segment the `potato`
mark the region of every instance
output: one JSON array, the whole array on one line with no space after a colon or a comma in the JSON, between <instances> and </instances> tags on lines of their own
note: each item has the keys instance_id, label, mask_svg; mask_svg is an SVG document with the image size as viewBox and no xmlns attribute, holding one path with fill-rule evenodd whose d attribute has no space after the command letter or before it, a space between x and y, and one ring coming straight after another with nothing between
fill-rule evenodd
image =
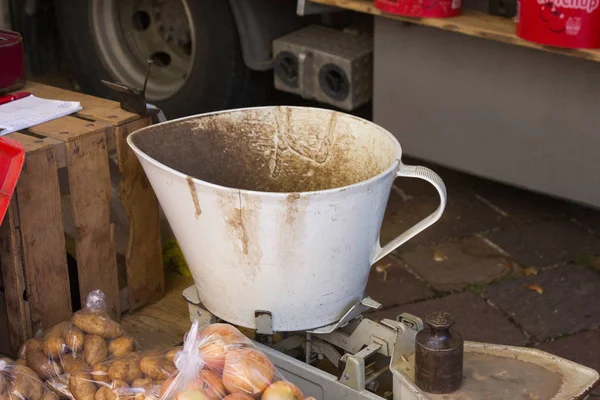
<instances>
[{"instance_id":1,"label":"potato","mask_svg":"<svg viewBox=\"0 0 600 400\"><path fill-rule=\"evenodd\" d=\"M10 382L8 378L7 374L0 372L0 396L6 395L9 390Z\"/></svg>"},{"instance_id":2,"label":"potato","mask_svg":"<svg viewBox=\"0 0 600 400\"><path fill-rule=\"evenodd\" d=\"M94 400L95 394L97 390L96 384L92 382L90 375L84 371L76 371L70 375L69 380L69 388L75 400Z\"/></svg>"},{"instance_id":3,"label":"potato","mask_svg":"<svg viewBox=\"0 0 600 400\"><path fill-rule=\"evenodd\" d=\"M183 348L184 347L181 346L173 348L166 353L165 357L166 359L171 361L174 362L175 357L177 353L183 349Z\"/></svg>"},{"instance_id":4,"label":"potato","mask_svg":"<svg viewBox=\"0 0 600 400\"><path fill-rule=\"evenodd\" d=\"M103 311L81 311L74 314L73 315L71 320L74 325L85 333L90 334L98 335L106 339L113 339L122 336L123 332L119 323L111 319L107 313Z\"/></svg>"},{"instance_id":5,"label":"potato","mask_svg":"<svg viewBox=\"0 0 600 400\"><path fill-rule=\"evenodd\" d=\"M62 354L66 352L66 345L65 341L63 337L63 331L70 325L69 322L63 322L56 325L49 330L44 336L42 344L42 350L45 355L55 360L57 360Z\"/></svg>"},{"instance_id":6,"label":"potato","mask_svg":"<svg viewBox=\"0 0 600 400\"><path fill-rule=\"evenodd\" d=\"M7 357L0 357L0 363L2 363L3 361L4 367L13 365L14 363L15 362L11 359Z\"/></svg>"},{"instance_id":7,"label":"potato","mask_svg":"<svg viewBox=\"0 0 600 400\"><path fill-rule=\"evenodd\" d=\"M92 376L93 380L101 382L110 383L113 381L108 377L108 372L110 365L105 363L103 364L97 364L93 366Z\"/></svg>"},{"instance_id":8,"label":"potato","mask_svg":"<svg viewBox=\"0 0 600 400\"><path fill-rule=\"evenodd\" d=\"M4 396L9 390L10 383L5 375L5 374L0 373L0 396Z\"/></svg>"},{"instance_id":9,"label":"potato","mask_svg":"<svg viewBox=\"0 0 600 400\"><path fill-rule=\"evenodd\" d=\"M176 370L174 363L164 358L154 357L151 356L142 358L140 362L140 368L146 377L153 379L168 379L171 374Z\"/></svg>"},{"instance_id":10,"label":"potato","mask_svg":"<svg viewBox=\"0 0 600 400\"><path fill-rule=\"evenodd\" d=\"M25 366L17 366L12 367L11 371L12 377L12 392L15 396L19 396L19 394L24 398L31 400L41 400L45 390L43 385L33 370Z\"/></svg>"},{"instance_id":11,"label":"potato","mask_svg":"<svg viewBox=\"0 0 600 400\"><path fill-rule=\"evenodd\" d=\"M98 335L85 335L85 343L84 358L87 363L91 365L94 365L104 361L108 355L108 351L105 339Z\"/></svg>"},{"instance_id":12,"label":"potato","mask_svg":"<svg viewBox=\"0 0 600 400\"><path fill-rule=\"evenodd\" d=\"M68 354L63 356L62 360L62 364L64 368L64 372L71 373L80 370L89 370L90 364L86 362L81 354L74 356L72 354Z\"/></svg>"},{"instance_id":13,"label":"potato","mask_svg":"<svg viewBox=\"0 0 600 400\"><path fill-rule=\"evenodd\" d=\"M138 379L132 383L132 388L138 389L143 389L143 391L137 391L137 394L133 400L142 400L156 398L155 396L149 396L154 390L158 385L156 382L146 378L142 379Z\"/></svg>"},{"instance_id":14,"label":"potato","mask_svg":"<svg viewBox=\"0 0 600 400\"><path fill-rule=\"evenodd\" d=\"M78 328L69 323L69 325L63 329L63 336L66 346L72 351L70 352L76 353L82 351L84 347L84 335L82 331Z\"/></svg>"},{"instance_id":15,"label":"potato","mask_svg":"<svg viewBox=\"0 0 600 400\"><path fill-rule=\"evenodd\" d=\"M58 397L55 393L50 390L46 390L43 395L41 400L58 400Z\"/></svg>"},{"instance_id":16,"label":"potato","mask_svg":"<svg viewBox=\"0 0 600 400\"><path fill-rule=\"evenodd\" d=\"M134 343L132 337L123 336L113 340L109 343L108 350L112 357L116 358L121 357L133 351L134 347Z\"/></svg>"},{"instance_id":17,"label":"potato","mask_svg":"<svg viewBox=\"0 0 600 400\"><path fill-rule=\"evenodd\" d=\"M120 380L116 380L112 382L111 387L113 389L117 389L130 388L130 387L127 383L127 382Z\"/></svg>"},{"instance_id":18,"label":"potato","mask_svg":"<svg viewBox=\"0 0 600 400\"><path fill-rule=\"evenodd\" d=\"M139 361L137 357L128 357L126 358L117 360L112 363L108 370L108 375L111 380L121 380L130 383L137 379L144 377L139 366Z\"/></svg>"},{"instance_id":19,"label":"potato","mask_svg":"<svg viewBox=\"0 0 600 400\"><path fill-rule=\"evenodd\" d=\"M0 357L0 397L8 394L10 382L6 373L2 372L5 368L12 366L15 363L9 358Z\"/></svg>"},{"instance_id":20,"label":"potato","mask_svg":"<svg viewBox=\"0 0 600 400\"><path fill-rule=\"evenodd\" d=\"M110 388L106 386L101 386L96 392L94 398L96 400L116 400L117 398L113 392Z\"/></svg>"},{"instance_id":21,"label":"potato","mask_svg":"<svg viewBox=\"0 0 600 400\"><path fill-rule=\"evenodd\" d=\"M46 381L55 392L60 393L61 397L71 397L69 388L68 390L69 378L69 374L64 374L58 377L52 378L50 380Z\"/></svg>"},{"instance_id":22,"label":"potato","mask_svg":"<svg viewBox=\"0 0 600 400\"><path fill-rule=\"evenodd\" d=\"M45 380L51 377L55 377L59 375L63 372L61 366L57 363L48 359L42 350L42 341L35 339L31 339L23 346L22 350L25 354L26 365L33 370L41 378Z\"/></svg>"},{"instance_id":23,"label":"potato","mask_svg":"<svg viewBox=\"0 0 600 400\"><path fill-rule=\"evenodd\" d=\"M152 384L152 382L150 379L146 378L141 378L133 381L131 385L132 388L143 388L145 385Z\"/></svg>"}]
</instances>

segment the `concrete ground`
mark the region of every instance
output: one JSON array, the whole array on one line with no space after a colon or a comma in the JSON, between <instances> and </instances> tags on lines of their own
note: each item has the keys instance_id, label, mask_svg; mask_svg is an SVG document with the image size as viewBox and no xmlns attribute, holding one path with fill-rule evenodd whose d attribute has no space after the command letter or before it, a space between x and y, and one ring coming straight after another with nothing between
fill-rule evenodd
<instances>
[{"instance_id":1,"label":"concrete ground","mask_svg":"<svg viewBox=\"0 0 600 400\"><path fill-rule=\"evenodd\" d=\"M448 205L440 221L379 262L372 270L366 293L383 305L383 309L373 313L370 318L393 318L404 311L424 318L427 313L439 310L451 312L456 320L455 328L466 340L536 347L600 370L600 212L431 165L448 187ZM406 178L396 180L383 224L381 242L385 243L437 208L438 199L434 189L425 182ZM598 388L594 395L600 396Z\"/></svg>"}]
</instances>

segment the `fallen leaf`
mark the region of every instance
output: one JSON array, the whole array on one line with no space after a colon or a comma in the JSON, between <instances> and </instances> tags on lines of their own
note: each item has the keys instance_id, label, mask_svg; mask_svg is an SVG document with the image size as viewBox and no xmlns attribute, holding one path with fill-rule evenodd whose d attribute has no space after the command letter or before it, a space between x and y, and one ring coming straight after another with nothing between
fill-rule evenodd
<instances>
[{"instance_id":1,"label":"fallen leaf","mask_svg":"<svg viewBox=\"0 0 600 400\"><path fill-rule=\"evenodd\" d=\"M512 265L511 263L507 262L503 263L498 264L498 266L502 266L505 269L511 269Z\"/></svg>"},{"instance_id":2,"label":"fallen leaf","mask_svg":"<svg viewBox=\"0 0 600 400\"><path fill-rule=\"evenodd\" d=\"M524 396L531 400L539 400L540 398L539 396L534 394L530 392L526 389L523 389L522 392L523 396Z\"/></svg>"},{"instance_id":3,"label":"fallen leaf","mask_svg":"<svg viewBox=\"0 0 600 400\"><path fill-rule=\"evenodd\" d=\"M446 255L442 252L438 250L439 251L435 251L433 257L434 261L439 262L440 262L444 261L448 259L447 255Z\"/></svg>"},{"instance_id":4,"label":"fallen leaf","mask_svg":"<svg viewBox=\"0 0 600 400\"><path fill-rule=\"evenodd\" d=\"M543 289L540 285L534 284L525 284L524 286L528 289L534 291L535 291L539 294L541 294L543 293Z\"/></svg>"},{"instance_id":5,"label":"fallen leaf","mask_svg":"<svg viewBox=\"0 0 600 400\"><path fill-rule=\"evenodd\" d=\"M534 267L527 267L529 268L524 268L524 270L523 271L526 276L532 275L536 275L538 274L538 270Z\"/></svg>"},{"instance_id":6,"label":"fallen leaf","mask_svg":"<svg viewBox=\"0 0 600 400\"><path fill-rule=\"evenodd\" d=\"M388 273L388 271L387 270L393 265L390 263L383 265L377 265L375 269L376 269L376 272L381 273L383 273L383 282L387 281Z\"/></svg>"}]
</instances>

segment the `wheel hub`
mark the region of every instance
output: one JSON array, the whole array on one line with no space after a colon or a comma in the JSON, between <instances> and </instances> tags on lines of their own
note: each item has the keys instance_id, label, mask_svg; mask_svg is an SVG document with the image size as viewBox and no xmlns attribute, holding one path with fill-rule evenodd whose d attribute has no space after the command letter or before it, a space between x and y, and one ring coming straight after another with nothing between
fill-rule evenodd
<instances>
[{"instance_id":1,"label":"wheel hub","mask_svg":"<svg viewBox=\"0 0 600 400\"><path fill-rule=\"evenodd\" d=\"M145 78L146 60L151 59L155 62L147 87L147 98L151 101L164 100L173 96L185 83L194 62L192 47L193 39L192 23L184 4L184 0L92 0L90 16L96 42L102 60L114 79L133 87L142 87Z\"/></svg>"},{"instance_id":2,"label":"wheel hub","mask_svg":"<svg viewBox=\"0 0 600 400\"><path fill-rule=\"evenodd\" d=\"M191 41L190 36L190 31L186 16L185 8L181 0L156 0L153 5L153 11L157 26L165 41L177 46L185 46L189 45Z\"/></svg>"}]
</instances>

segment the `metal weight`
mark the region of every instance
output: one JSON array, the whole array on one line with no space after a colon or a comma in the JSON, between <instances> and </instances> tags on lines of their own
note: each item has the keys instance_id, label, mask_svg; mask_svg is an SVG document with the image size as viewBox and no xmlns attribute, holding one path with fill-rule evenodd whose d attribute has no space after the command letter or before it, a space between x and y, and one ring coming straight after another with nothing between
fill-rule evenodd
<instances>
[{"instance_id":1,"label":"metal weight","mask_svg":"<svg viewBox=\"0 0 600 400\"><path fill-rule=\"evenodd\" d=\"M450 327L455 323L453 318L448 312L435 312L426 316L425 322L429 328L420 331L416 336L415 357L415 382L420 389L428 393L441 394L453 393L461 387L462 379L464 344L461 335L456 332L450 333Z\"/></svg>"}]
</instances>

